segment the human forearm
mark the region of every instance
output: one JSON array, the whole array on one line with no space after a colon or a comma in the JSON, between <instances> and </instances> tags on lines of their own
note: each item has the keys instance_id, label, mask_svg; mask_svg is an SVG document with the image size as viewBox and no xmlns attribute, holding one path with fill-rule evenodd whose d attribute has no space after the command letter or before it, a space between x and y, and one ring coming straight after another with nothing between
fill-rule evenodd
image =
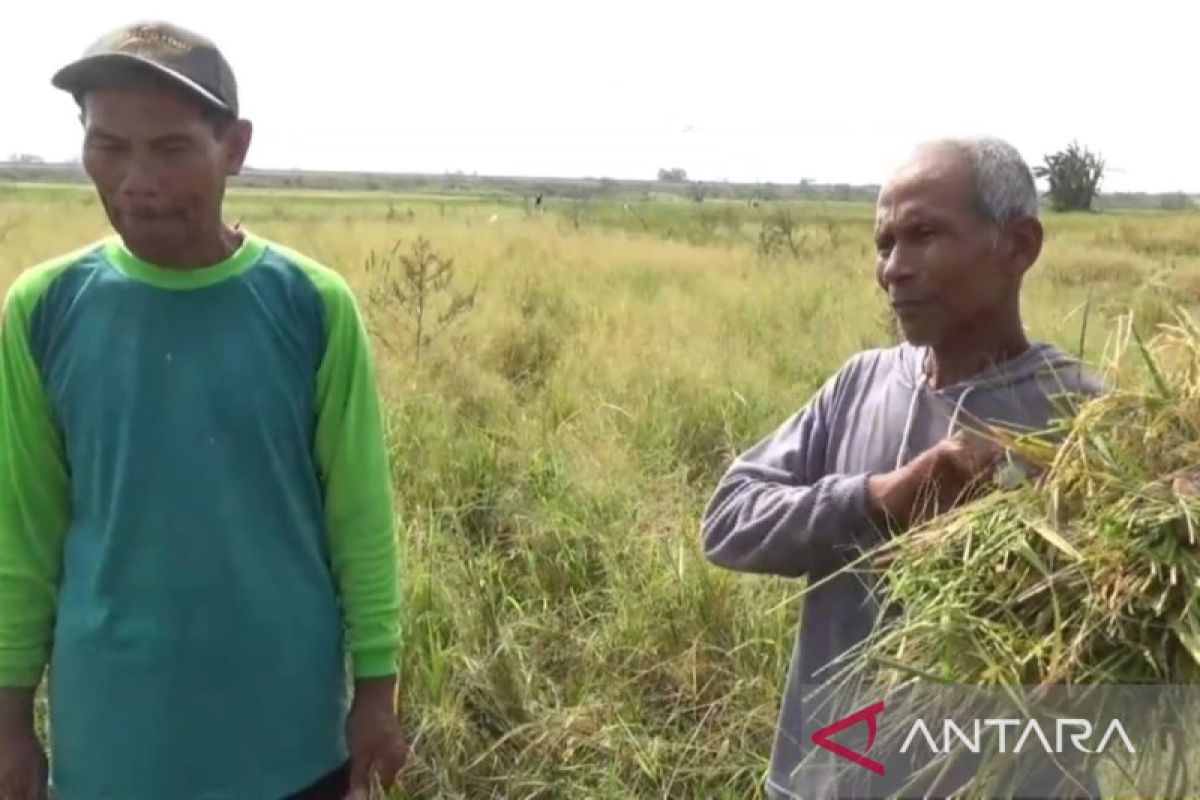
<instances>
[{"instance_id":1,"label":"human forearm","mask_svg":"<svg viewBox=\"0 0 1200 800\"><path fill-rule=\"evenodd\" d=\"M347 647L351 657L354 677L359 680L385 678L396 673L399 654L399 581L398 552L390 525L382 529L363 532L359 537L347 534L335 557L337 577L347 636Z\"/></svg>"},{"instance_id":2,"label":"human forearm","mask_svg":"<svg viewBox=\"0 0 1200 800\"><path fill-rule=\"evenodd\" d=\"M733 473L723 481L706 511L703 526L705 554L714 562L738 571L800 576L829 565L841 555L854 555L854 549L878 541L889 524L907 525L913 519L934 464L933 456L924 456L897 470L881 474L828 475L806 486L794 486L773 482L770 472Z\"/></svg>"},{"instance_id":3,"label":"human forearm","mask_svg":"<svg viewBox=\"0 0 1200 800\"><path fill-rule=\"evenodd\" d=\"M34 723L35 688L13 687L0 687L0 734L19 732L25 732L33 729Z\"/></svg>"},{"instance_id":4,"label":"human forearm","mask_svg":"<svg viewBox=\"0 0 1200 800\"><path fill-rule=\"evenodd\" d=\"M726 479L718 489L706 512L702 526L705 554L713 562L734 570L794 577L821 570L841 555L851 553L858 536L869 531L871 525L865 475L828 475L807 486L789 486L736 475Z\"/></svg>"},{"instance_id":5,"label":"human forearm","mask_svg":"<svg viewBox=\"0 0 1200 800\"><path fill-rule=\"evenodd\" d=\"M909 525L915 516L923 482L913 475L914 470L908 466L891 472L871 475L868 479L867 486L868 501L872 512L901 527Z\"/></svg>"},{"instance_id":6,"label":"human forearm","mask_svg":"<svg viewBox=\"0 0 1200 800\"><path fill-rule=\"evenodd\" d=\"M396 709L398 704L397 691L397 678L395 674L385 676L356 679L354 683L354 696L353 701L355 705L371 707L377 709L386 709L393 713Z\"/></svg>"},{"instance_id":7,"label":"human forearm","mask_svg":"<svg viewBox=\"0 0 1200 800\"><path fill-rule=\"evenodd\" d=\"M0 508L0 570L0 687L32 687L39 684L49 658L53 629L58 579L57 557L49 549L55 546L56 537L43 541L36 535L37 524L20 524L18 516L5 513L6 509Z\"/></svg>"},{"instance_id":8,"label":"human forearm","mask_svg":"<svg viewBox=\"0 0 1200 800\"><path fill-rule=\"evenodd\" d=\"M44 540L38 536L39 527L35 521L25 521L3 502L4 487L0 484L0 687L32 687L39 683L49 657L53 629L58 579L58 560L53 551L58 537L48 536Z\"/></svg>"},{"instance_id":9,"label":"human forearm","mask_svg":"<svg viewBox=\"0 0 1200 800\"><path fill-rule=\"evenodd\" d=\"M47 797L48 763L45 752L37 734L34 719L34 690L30 688L0 688L0 798L7 800L43 800Z\"/></svg>"},{"instance_id":10,"label":"human forearm","mask_svg":"<svg viewBox=\"0 0 1200 800\"><path fill-rule=\"evenodd\" d=\"M783 423L775 431L739 456L721 479L704 512L701 526L705 556L714 563L735 571L795 577L822 571L855 549L857 536L867 532L869 522L865 475L840 473L825 462L829 449L827 420L833 416L835 377L830 379L806 406Z\"/></svg>"},{"instance_id":11,"label":"human forearm","mask_svg":"<svg viewBox=\"0 0 1200 800\"><path fill-rule=\"evenodd\" d=\"M986 477L990 476L1003 450L993 442L975 436L958 435L942 441L907 464L891 472L871 476L867 483L867 494L872 513L884 517L891 523L906 527L943 512L971 498L987 486Z\"/></svg>"}]
</instances>

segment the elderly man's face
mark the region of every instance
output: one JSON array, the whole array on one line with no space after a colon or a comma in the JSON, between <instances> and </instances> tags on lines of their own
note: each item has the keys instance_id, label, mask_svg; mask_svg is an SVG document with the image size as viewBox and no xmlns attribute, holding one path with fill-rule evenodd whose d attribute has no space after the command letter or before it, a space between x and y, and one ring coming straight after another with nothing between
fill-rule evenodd
<instances>
[{"instance_id":1,"label":"elderly man's face","mask_svg":"<svg viewBox=\"0 0 1200 800\"><path fill-rule=\"evenodd\" d=\"M94 184L112 225L137 256L162 264L171 264L179 253L219 228L226 178L240 170L249 145L250 131L248 122L235 121L218 132L198 105L163 87L139 86L93 90L85 96L83 121L85 126L83 165Z\"/></svg>"},{"instance_id":2,"label":"elderly man's face","mask_svg":"<svg viewBox=\"0 0 1200 800\"><path fill-rule=\"evenodd\" d=\"M948 147L924 152L895 174L880 194L876 217L877 277L890 302L908 342L936 347L952 340L956 334L991 318L999 319L1001 310L1013 300L1023 268L1014 268L1013 248L1003 246L1004 234L989 225L973 207L970 165L964 154Z\"/></svg>"}]
</instances>

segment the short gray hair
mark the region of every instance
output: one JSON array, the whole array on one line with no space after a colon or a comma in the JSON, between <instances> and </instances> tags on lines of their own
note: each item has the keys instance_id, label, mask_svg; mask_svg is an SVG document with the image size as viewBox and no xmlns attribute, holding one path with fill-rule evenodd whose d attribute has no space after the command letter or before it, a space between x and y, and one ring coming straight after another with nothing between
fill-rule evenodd
<instances>
[{"instance_id":1,"label":"short gray hair","mask_svg":"<svg viewBox=\"0 0 1200 800\"><path fill-rule=\"evenodd\" d=\"M973 181L973 198L977 211L992 225L1002 225L1024 217L1036 217L1038 213L1038 194L1031 169L1017 149L1007 142L996 138L981 137L976 138L944 140L941 144L955 147L965 154L971 166Z\"/></svg>"}]
</instances>

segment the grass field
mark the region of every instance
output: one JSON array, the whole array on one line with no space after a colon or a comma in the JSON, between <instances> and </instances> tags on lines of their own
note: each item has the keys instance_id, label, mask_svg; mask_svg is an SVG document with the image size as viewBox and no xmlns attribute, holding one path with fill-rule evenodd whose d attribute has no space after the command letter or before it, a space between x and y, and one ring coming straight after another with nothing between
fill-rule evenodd
<instances>
[{"instance_id":1,"label":"grass field","mask_svg":"<svg viewBox=\"0 0 1200 800\"><path fill-rule=\"evenodd\" d=\"M404 700L418 755L408 789L411 798L754 797L765 765L797 614L799 583L726 575L707 565L698 550L698 523L704 502L729 459L800 407L823 380L857 349L891 343L894 334L874 281L870 207L791 205L792 239L762 253L760 231L781 209L717 203L559 203L540 212L514 204L419 197L288 195L263 192L231 196L230 217L324 261L348 276L372 322L386 400L397 497L405 532ZM1079 351L1085 302L1092 298L1084 355L1099 358L1115 314L1130 309L1145 331L1200 294L1200 215L1049 216L1047 248L1027 283L1025 313L1031 335ZM83 189L0 188L0 283L6 285L20 269L108 232L99 206ZM455 262L454 286L478 289L474 305L415 359L409 315L378 290L387 279L364 264L419 235Z\"/></svg>"}]
</instances>

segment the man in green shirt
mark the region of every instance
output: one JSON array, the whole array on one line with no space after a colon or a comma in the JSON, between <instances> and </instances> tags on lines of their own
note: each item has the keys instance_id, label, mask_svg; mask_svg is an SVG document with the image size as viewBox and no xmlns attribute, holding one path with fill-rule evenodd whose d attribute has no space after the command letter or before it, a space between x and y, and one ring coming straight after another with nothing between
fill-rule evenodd
<instances>
[{"instance_id":1,"label":"man in green shirt","mask_svg":"<svg viewBox=\"0 0 1200 800\"><path fill-rule=\"evenodd\" d=\"M399 622L398 556L390 476L372 356L354 297L339 274L292 250L224 223L222 204L227 177L239 173L251 139L251 124L240 118L234 73L212 42L168 23L144 23L108 34L53 79L79 102L85 133L82 160L117 235L24 271L5 294L0 332L0 800L44 797L48 789L60 800L205 800L365 796L370 784L392 785L408 753L396 711ZM34 730L34 693L47 671L52 772Z\"/></svg>"}]
</instances>

